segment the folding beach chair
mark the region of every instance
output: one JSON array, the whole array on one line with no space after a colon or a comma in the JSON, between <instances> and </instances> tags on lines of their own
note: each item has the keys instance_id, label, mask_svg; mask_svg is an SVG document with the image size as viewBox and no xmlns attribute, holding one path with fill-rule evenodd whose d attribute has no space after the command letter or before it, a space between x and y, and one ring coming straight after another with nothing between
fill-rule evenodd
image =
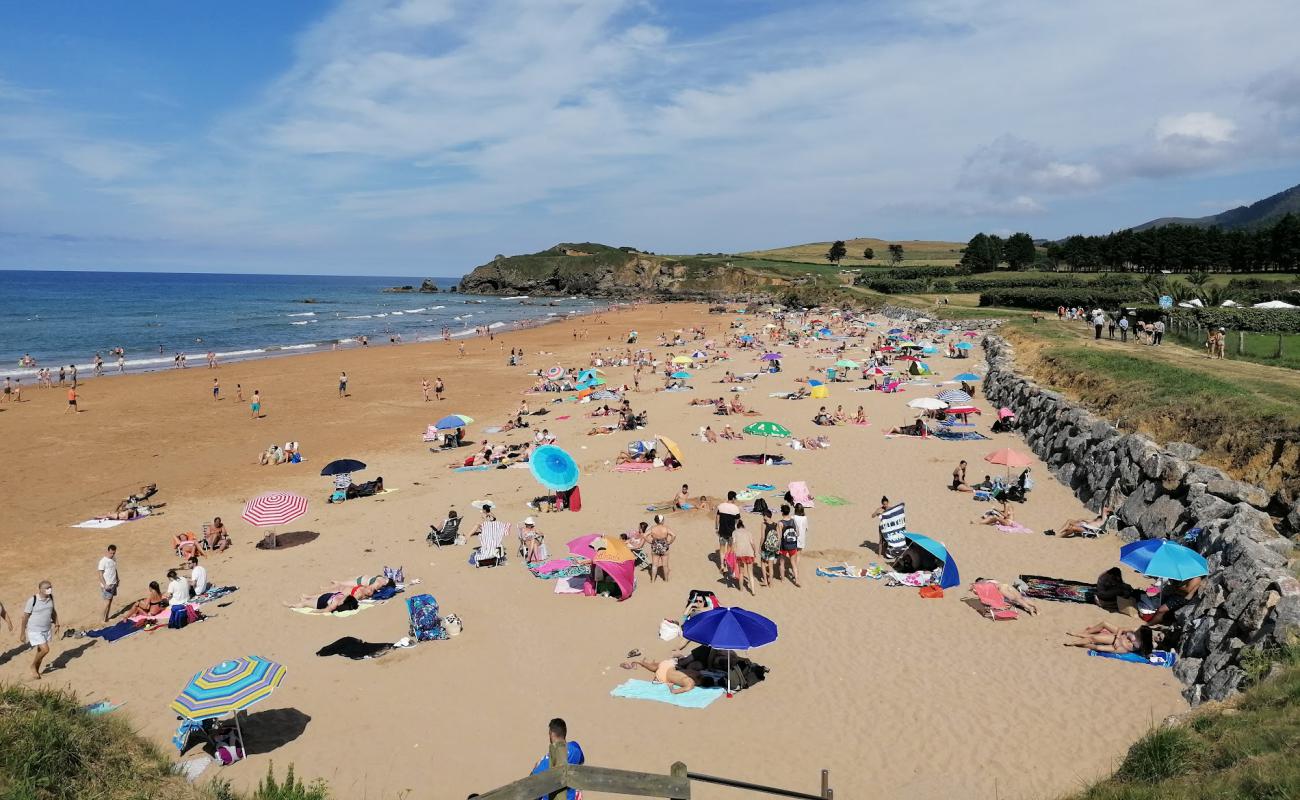
<instances>
[{"instance_id":1,"label":"folding beach chair","mask_svg":"<svg viewBox=\"0 0 1300 800\"><path fill-rule=\"evenodd\" d=\"M463 521L463 517L455 516L446 519L443 526L439 527L431 525L427 538L428 542L439 547L446 545L454 545L458 543L460 526Z\"/></svg>"},{"instance_id":2,"label":"folding beach chair","mask_svg":"<svg viewBox=\"0 0 1300 800\"><path fill-rule=\"evenodd\" d=\"M433 425L428 425L423 435L423 442L437 442L442 440L442 433Z\"/></svg>"},{"instance_id":3,"label":"folding beach chair","mask_svg":"<svg viewBox=\"0 0 1300 800\"><path fill-rule=\"evenodd\" d=\"M996 584L986 581L977 581L971 585L971 591L978 599L988 617L996 621L1017 619L1020 613L1010 605Z\"/></svg>"},{"instance_id":4,"label":"folding beach chair","mask_svg":"<svg viewBox=\"0 0 1300 800\"><path fill-rule=\"evenodd\" d=\"M506 563L507 557L504 542L510 531L510 524L501 522L483 522L479 533L480 543L474 554L474 562L476 567L499 566Z\"/></svg>"},{"instance_id":5,"label":"folding beach chair","mask_svg":"<svg viewBox=\"0 0 1300 800\"><path fill-rule=\"evenodd\" d=\"M879 532L885 542L885 552L881 555L885 558L891 560L900 557L907 549L905 507L905 503L899 503L884 511L879 518Z\"/></svg>"}]
</instances>

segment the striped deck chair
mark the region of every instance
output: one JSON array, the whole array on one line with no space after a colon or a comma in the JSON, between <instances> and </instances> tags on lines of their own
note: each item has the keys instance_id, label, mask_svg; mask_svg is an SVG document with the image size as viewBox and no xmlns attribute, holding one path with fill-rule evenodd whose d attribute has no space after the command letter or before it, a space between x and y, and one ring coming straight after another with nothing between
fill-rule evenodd
<instances>
[{"instance_id":1,"label":"striped deck chair","mask_svg":"<svg viewBox=\"0 0 1300 800\"><path fill-rule=\"evenodd\" d=\"M907 549L905 509L905 503L899 503L885 510L879 517L879 532L883 550L881 554L884 558L892 560L902 555Z\"/></svg>"},{"instance_id":2,"label":"striped deck chair","mask_svg":"<svg viewBox=\"0 0 1300 800\"><path fill-rule=\"evenodd\" d=\"M483 523L479 535L480 543L474 554L474 562L476 567L499 566L506 563L506 553L504 542L510 532L511 524L497 521Z\"/></svg>"}]
</instances>

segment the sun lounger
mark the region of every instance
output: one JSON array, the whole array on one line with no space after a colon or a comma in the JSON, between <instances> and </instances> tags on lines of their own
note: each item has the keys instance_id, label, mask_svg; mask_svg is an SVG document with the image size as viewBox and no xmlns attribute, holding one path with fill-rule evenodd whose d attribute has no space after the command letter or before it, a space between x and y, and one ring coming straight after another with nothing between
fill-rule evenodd
<instances>
[{"instance_id":1,"label":"sun lounger","mask_svg":"<svg viewBox=\"0 0 1300 800\"><path fill-rule=\"evenodd\" d=\"M497 522L483 522L479 533L480 543L473 555L473 561L476 567L499 566L506 563L506 552L503 544L510 531L510 523Z\"/></svg>"},{"instance_id":2,"label":"sun lounger","mask_svg":"<svg viewBox=\"0 0 1300 800\"><path fill-rule=\"evenodd\" d=\"M986 581L977 581L971 585L971 591L975 594L988 617L996 621L1017 619L1019 615L1018 611L1012 607L1003 595L1000 588L997 584Z\"/></svg>"}]
</instances>

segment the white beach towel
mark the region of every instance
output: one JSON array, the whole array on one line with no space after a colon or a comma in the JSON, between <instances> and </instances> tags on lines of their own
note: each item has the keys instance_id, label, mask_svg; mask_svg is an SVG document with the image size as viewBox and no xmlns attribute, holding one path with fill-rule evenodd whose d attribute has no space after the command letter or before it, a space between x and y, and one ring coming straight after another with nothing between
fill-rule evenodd
<instances>
[{"instance_id":1,"label":"white beach towel","mask_svg":"<svg viewBox=\"0 0 1300 800\"><path fill-rule=\"evenodd\" d=\"M73 528L106 529L115 527L124 523L126 520L104 519L92 519L70 526Z\"/></svg>"}]
</instances>

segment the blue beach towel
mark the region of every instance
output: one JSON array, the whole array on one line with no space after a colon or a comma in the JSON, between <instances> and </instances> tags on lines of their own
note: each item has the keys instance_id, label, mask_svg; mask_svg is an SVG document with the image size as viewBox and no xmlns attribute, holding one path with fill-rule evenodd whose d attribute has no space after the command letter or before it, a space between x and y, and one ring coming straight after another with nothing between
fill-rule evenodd
<instances>
[{"instance_id":1,"label":"blue beach towel","mask_svg":"<svg viewBox=\"0 0 1300 800\"><path fill-rule=\"evenodd\" d=\"M86 631L85 635L91 637L100 638L108 642L113 642L137 632L139 628L136 624L128 620L124 620L113 625L99 629Z\"/></svg>"},{"instance_id":2,"label":"blue beach towel","mask_svg":"<svg viewBox=\"0 0 1300 800\"><path fill-rule=\"evenodd\" d=\"M1176 653L1171 651L1153 650L1150 657L1144 657L1136 653L1128 653L1122 654L1089 650L1087 655L1114 659L1134 663L1170 668L1174 666L1177 660Z\"/></svg>"},{"instance_id":3,"label":"blue beach towel","mask_svg":"<svg viewBox=\"0 0 1300 800\"><path fill-rule=\"evenodd\" d=\"M977 432L971 431L954 431L943 429L934 434L935 437L946 441L968 441L987 440L989 437Z\"/></svg>"},{"instance_id":4,"label":"blue beach towel","mask_svg":"<svg viewBox=\"0 0 1300 800\"><path fill-rule=\"evenodd\" d=\"M632 699L655 701L684 708L705 708L724 694L726 690L719 688L706 688L698 687L682 694L673 695L667 685L643 680L630 679L611 690L611 696Z\"/></svg>"},{"instance_id":5,"label":"blue beach towel","mask_svg":"<svg viewBox=\"0 0 1300 800\"><path fill-rule=\"evenodd\" d=\"M478 465L476 466L465 466L454 468L453 471L458 473L465 472L486 471L490 469L491 465Z\"/></svg>"},{"instance_id":6,"label":"blue beach towel","mask_svg":"<svg viewBox=\"0 0 1300 800\"><path fill-rule=\"evenodd\" d=\"M102 700L91 704L82 706L82 711L88 715L95 716L106 714L121 707L124 704L117 704L107 700Z\"/></svg>"}]
</instances>

